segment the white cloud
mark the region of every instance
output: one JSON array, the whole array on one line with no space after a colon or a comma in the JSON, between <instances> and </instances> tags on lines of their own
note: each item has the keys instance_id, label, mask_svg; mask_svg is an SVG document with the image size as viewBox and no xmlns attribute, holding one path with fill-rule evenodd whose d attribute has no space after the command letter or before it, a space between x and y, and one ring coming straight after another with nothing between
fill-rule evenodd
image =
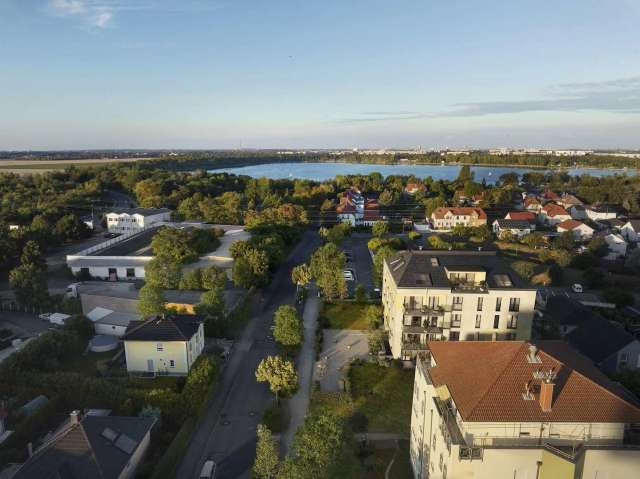
<instances>
[{"instance_id":1,"label":"white cloud","mask_svg":"<svg viewBox=\"0 0 640 479\"><path fill-rule=\"evenodd\" d=\"M92 18L92 24L97 27L101 28L105 28L111 20L113 16L112 12L106 11L98 13Z\"/></svg>"},{"instance_id":2,"label":"white cloud","mask_svg":"<svg viewBox=\"0 0 640 479\"><path fill-rule=\"evenodd\" d=\"M64 17L76 18L86 26L100 28L102 29L107 27L113 17L113 9L108 3L89 0L49 0L48 7L49 12L55 16Z\"/></svg>"},{"instance_id":3,"label":"white cloud","mask_svg":"<svg viewBox=\"0 0 640 479\"><path fill-rule=\"evenodd\" d=\"M53 13L61 16L78 15L84 13L86 10L86 6L84 0L52 0L49 2L49 6Z\"/></svg>"}]
</instances>

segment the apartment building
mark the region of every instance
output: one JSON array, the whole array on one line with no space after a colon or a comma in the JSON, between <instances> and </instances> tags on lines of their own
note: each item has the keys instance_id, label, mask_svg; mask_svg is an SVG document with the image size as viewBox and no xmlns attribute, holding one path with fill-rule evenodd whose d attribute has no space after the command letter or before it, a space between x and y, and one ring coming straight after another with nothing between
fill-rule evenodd
<instances>
[{"instance_id":1,"label":"apartment building","mask_svg":"<svg viewBox=\"0 0 640 479\"><path fill-rule=\"evenodd\" d=\"M482 208L474 207L439 207L434 210L431 215L431 220L435 229L450 229L457 225L471 227L475 227L487 224L487 216Z\"/></svg>"},{"instance_id":2,"label":"apartment building","mask_svg":"<svg viewBox=\"0 0 640 479\"><path fill-rule=\"evenodd\" d=\"M561 341L541 341L534 344L522 341L503 342L430 342L430 353L421 353L416 366L410 437L410 456L415 479L447 479L472 477L478 479L510 478L519 479L622 479L637 477L640 466L640 409L635 399L625 390L611 381L586 358Z\"/></svg>"},{"instance_id":3,"label":"apartment building","mask_svg":"<svg viewBox=\"0 0 640 479\"><path fill-rule=\"evenodd\" d=\"M512 270L505 261L493 251L440 251L405 251L386 259L383 268L383 286L382 299L384 311L384 325L389 335L389 341L393 357L408 360L415 358L416 354L427 349L427 341L448 340L525 340L530 338L536 295L536 290Z\"/></svg>"},{"instance_id":4,"label":"apartment building","mask_svg":"<svg viewBox=\"0 0 640 479\"><path fill-rule=\"evenodd\" d=\"M108 231L116 233L129 233L139 231L159 222L170 221L171 210L164 208L123 208L113 210L105 215Z\"/></svg>"}]
</instances>

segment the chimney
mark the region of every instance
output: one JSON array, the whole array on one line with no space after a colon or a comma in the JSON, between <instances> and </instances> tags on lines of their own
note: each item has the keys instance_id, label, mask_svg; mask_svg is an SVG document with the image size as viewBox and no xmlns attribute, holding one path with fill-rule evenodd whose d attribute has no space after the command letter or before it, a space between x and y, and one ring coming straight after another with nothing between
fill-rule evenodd
<instances>
[{"instance_id":1,"label":"chimney","mask_svg":"<svg viewBox=\"0 0 640 479\"><path fill-rule=\"evenodd\" d=\"M78 410L73 410L70 414L70 425L73 426L79 424L80 420L80 411Z\"/></svg>"},{"instance_id":2,"label":"chimney","mask_svg":"<svg viewBox=\"0 0 640 479\"><path fill-rule=\"evenodd\" d=\"M540 406L543 412L550 412L552 408L552 404L554 388L554 384L551 379L546 379L541 382L540 388L539 399Z\"/></svg>"}]
</instances>

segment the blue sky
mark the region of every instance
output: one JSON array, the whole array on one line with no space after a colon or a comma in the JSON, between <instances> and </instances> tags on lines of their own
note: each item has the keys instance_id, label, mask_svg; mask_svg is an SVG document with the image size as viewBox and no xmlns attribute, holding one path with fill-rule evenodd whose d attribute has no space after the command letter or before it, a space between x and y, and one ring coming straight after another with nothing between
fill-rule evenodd
<instances>
[{"instance_id":1,"label":"blue sky","mask_svg":"<svg viewBox=\"0 0 640 479\"><path fill-rule=\"evenodd\" d=\"M489 0L209 0L0 0L0 149L319 147L489 147L494 146L640 148L640 0L493 1Z\"/></svg>"}]
</instances>

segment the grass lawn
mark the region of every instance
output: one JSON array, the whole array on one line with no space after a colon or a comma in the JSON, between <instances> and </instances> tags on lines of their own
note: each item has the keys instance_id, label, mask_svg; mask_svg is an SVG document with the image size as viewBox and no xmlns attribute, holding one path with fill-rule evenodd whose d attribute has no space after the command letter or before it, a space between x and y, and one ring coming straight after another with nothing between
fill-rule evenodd
<instances>
[{"instance_id":1,"label":"grass lawn","mask_svg":"<svg viewBox=\"0 0 640 479\"><path fill-rule=\"evenodd\" d=\"M108 360L112 358L117 354L117 350L100 353L96 353L90 352L85 355L82 355L72 358L61 365L61 370L80 373L89 376L96 376L98 372L97 366L98 362Z\"/></svg>"},{"instance_id":2,"label":"grass lawn","mask_svg":"<svg viewBox=\"0 0 640 479\"><path fill-rule=\"evenodd\" d=\"M368 419L368 432L382 432L405 433L409 432L414 376L415 369L401 369L393 366L389 367L380 366L373 363L363 363L352 366L349 373L351 392L355 408Z\"/></svg>"},{"instance_id":3,"label":"grass lawn","mask_svg":"<svg viewBox=\"0 0 640 479\"><path fill-rule=\"evenodd\" d=\"M339 329L368 330L368 322L366 316L366 312L370 304L368 303L342 302L336 302L332 303L324 303L319 317L320 323L324 328Z\"/></svg>"}]
</instances>

